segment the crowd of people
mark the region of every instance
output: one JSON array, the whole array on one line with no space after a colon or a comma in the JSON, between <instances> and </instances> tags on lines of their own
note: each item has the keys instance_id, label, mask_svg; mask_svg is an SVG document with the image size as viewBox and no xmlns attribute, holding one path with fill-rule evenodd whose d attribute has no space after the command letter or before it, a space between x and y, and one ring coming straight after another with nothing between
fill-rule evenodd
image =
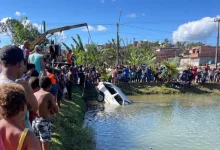
<instances>
[{"instance_id":1,"label":"crowd of people","mask_svg":"<svg viewBox=\"0 0 220 150\"><path fill-rule=\"evenodd\" d=\"M114 68L106 66L105 65L105 70L103 70L99 72L97 71L98 74L102 75L104 71L105 72L109 75L108 81L116 84L117 83L123 83L130 82L130 83L137 82L135 83L144 82L165 82L170 81L169 77L171 76L168 72L166 67L164 66L152 68L145 65L141 65L137 67L135 66L126 66L122 64L118 67L114 67ZM204 67L195 67L197 66L187 68L182 71L178 71L177 75L172 77L172 81L178 82L182 85L187 85L190 87L192 82L205 84L207 82L211 83L218 82L220 81L220 69L211 68L208 64L207 64L206 63Z\"/></svg>"},{"instance_id":2,"label":"crowd of people","mask_svg":"<svg viewBox=\"0 0 220 150\"><path fill-rule=\"evenodd\" d=\"M11 45L4 46L0 51L1 70L0 77L0 149L15 150L15 149L20 150L25 149L32 150L49 150L52 137L51 128L51 120L59 111L61 102L65 99L71 100L71 89L74 82L73 79L73 67L62 68L62 71L54 71L53 67L46 68L45 60L42 53L42 49L40 46L36 46L33 53L26 53L28 52L23 50L29 46L27 42L25 42L26 45L19 48Z\"/></svg>"}]
</instances>

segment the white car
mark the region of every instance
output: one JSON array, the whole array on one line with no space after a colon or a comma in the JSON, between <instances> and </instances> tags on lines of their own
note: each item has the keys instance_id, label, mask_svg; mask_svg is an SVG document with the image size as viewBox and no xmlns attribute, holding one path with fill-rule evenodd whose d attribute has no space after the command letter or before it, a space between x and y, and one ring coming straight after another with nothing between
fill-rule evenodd
<instances>
[{"instance_id":1,"label":"white car","mask_svg":"<svg viewBox=\"0 0 220 150\"><path fill-rule=\"evenodd\" d=\"M121 88L119 88L113 84L108 82L100 82L97 87L98 93L98 101L100 102L105 101L105 103L119 105L128 104L132 103L127 97L120 89Z\"/></svg>"}]
</instances>

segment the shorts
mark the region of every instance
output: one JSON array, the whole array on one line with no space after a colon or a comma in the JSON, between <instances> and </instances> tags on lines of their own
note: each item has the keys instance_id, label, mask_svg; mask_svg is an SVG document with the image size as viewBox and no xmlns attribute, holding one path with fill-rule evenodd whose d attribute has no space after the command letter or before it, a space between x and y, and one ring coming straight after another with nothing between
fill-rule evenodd
<instances>
[{"instance_id":1,"label":"shorts","mask_svg":"<svg viewBox=\"0 0 220 150\"><path fill-rule=\"evenodd\" d=\"M67 89L66 86L63 90L63 94L67 93Z\"/></svg>"},{"instance_id":2,"label":"shorts","mask_svg":"<svg viewBox=\"0 0 220 150\"><path fill-rule=\"evenodd\" d=\"M88 80L88 85L92 85L92 80Z\"/></svg>"},{"instance_id":3,"label":"shorts","mask_svg":"<svg viewBox=\"0 0 220 150\"><path fill-rule=\"evenodd\" d=\"M51 122L50 120L46 120L42 118L36 118L33 120L32 127L35 134L40 140L42 142L51 142L52 137L51 130Z\"/></svg>"},{"instance_id":4,"label":"shorts","mask_svg":"<svg viewBox=\"0 0 220 150\"><path fill-rule=\"evenodd\" d=\"M57 101L61 102L62 101L63 93L64 92L59 93L61 92L58 92L57 97Z\"/></svg>"},{"instance_id":5,"label":"shorts","mask_svg":"<svg viewBox=\"0 0 220 150\"><path fill-rule=\"evenodd\" d=\"M50 92L52 94L55 96L57 95L58 91L58 89L57 84L52 84Z\"/></svg>"}]
</instances>

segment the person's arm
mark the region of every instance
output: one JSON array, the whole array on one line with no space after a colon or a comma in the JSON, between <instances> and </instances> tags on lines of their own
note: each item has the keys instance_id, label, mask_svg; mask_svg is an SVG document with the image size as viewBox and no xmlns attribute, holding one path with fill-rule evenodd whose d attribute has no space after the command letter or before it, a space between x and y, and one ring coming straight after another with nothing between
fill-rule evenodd
<instances>
[{"instance_id":1,"label":"person's arm","mask_svg":"<svg viewBox=\"0 0 220 150\"><path fill-rule=\"evenodd\" d=\"M58 113L59 110L57 104L56 106L56 101L54 100L54 96L52 94L48 94L48 98L47 96L48 100L48 101L50 105L50 110L54 113Z\"/></svg>"},{"instance_id":2,"label":"person's arm","mask_svg":"<svg viewBox=\"0 0 220 150\"><path fill-rule=\"evenodd\" d=\"M27 81L18 81L17 83L23 86L26 92L27 97L27 101L30 105L31 107L31 111L37 112L38 110L38 103L33 91L31 87Z\"/></svg>"},{"instance_id":3,"label":"person's arm","mask_svg":"<svg viewBox=\"0 0 220 150\"><path fill-rule=\"evenodd\" d=\"M46 76L46 72L45 65L44 57L42 57L41 62L41 66L43 73L44 76Z\"/></svg>"},{"instance_id":4,"label":"person's arm","mask_svg":"<svg viewBox=\"0 0 220 150\"><path fill-rule=\"evenodd\" d=\"M33 132L29 131L28 132L28 133L25 139L25 143L27 143L27 150L41 150L40 142L39 141L36 136L35 136Z\"/></svg>"}]
</instances>

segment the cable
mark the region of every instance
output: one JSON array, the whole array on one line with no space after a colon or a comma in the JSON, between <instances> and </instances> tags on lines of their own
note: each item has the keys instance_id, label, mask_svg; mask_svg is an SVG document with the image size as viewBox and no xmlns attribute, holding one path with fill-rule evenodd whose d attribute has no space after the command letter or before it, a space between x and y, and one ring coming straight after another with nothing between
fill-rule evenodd
<instances>
[{"instance_id":1,"label":"cable","mask_svg":"<svg viewBox=\"0 0 220 150\"><path fill-rule=\"evenodd\" d=\"M155 29L150 29L142 27L138 27L124 24L120 24L120 25L129 27L142 29L152 31L159 32L170 33L174 33L170 31L157 30ZM201 35L188 34L176 33L177 34L188 35L195 36L199 36ZM210 36L211 38L215 38L216 40L217 37ZM205 37L207 36L202 36L200 37Z\"/></svg>"}]
</instances>

